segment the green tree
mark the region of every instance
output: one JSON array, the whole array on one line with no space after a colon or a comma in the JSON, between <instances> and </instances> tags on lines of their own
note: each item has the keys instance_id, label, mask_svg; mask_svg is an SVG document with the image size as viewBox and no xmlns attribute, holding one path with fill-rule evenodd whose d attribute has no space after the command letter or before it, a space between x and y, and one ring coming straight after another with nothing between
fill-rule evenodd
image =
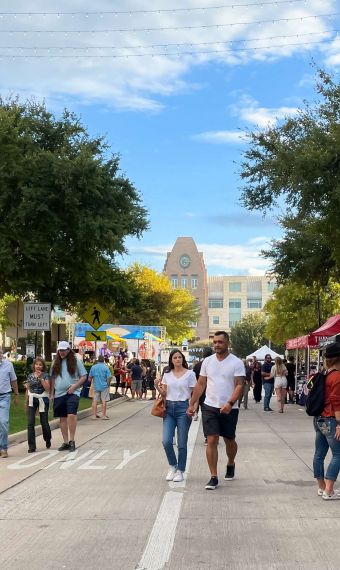
<instances>
[{"instance_id":1,"label":"green tree","mask_svg":"<svg viewBox=\"0 0 340 570\"><path fill-rule=\"evenodd\" d=\"M272 269L279 280L294 279L311 284L315 282L321 286L326 284L331 276L340 277L340 230L337 213L340 209L340 84L324 71L318 71L317 91L320 97L319 101L313 105L306 104L294 117L288 118L280 125L248 133L249 145L245 152L241 168L241 174L244 184L241 200L246 208L259 210L265 213L272 208L284 206L285 213L279 216L284 232L282 241L272 241L272 248L263 254L272 261Z\"/></svg>"},{"instance_id":2,"label":"green tree","mask_svg":"<svg viewBox=\"0 0 340 570\"><path fill-rule=\"evenodd\" d=\"M173 289L169 279L165 274L161 274L146 266L135 263L127 271L128 278L132 280L137 290L138 300L138 307L121 307L119 319L133 324L156 325L165 326L168 338L175 342L180 342L185 338L192 338L194 332L191 323L197 320L199 316L199 310L195 303L195 299L187 289Z\"/></svg>"},{"instance_id":3,"label":"green tree","mask_svg":"<svg viewBox=\"0 0 340 570\"><path fill-rule=\"evenodd\" d=\"M263 312L256 312L247 314L231 328L231 344L233 353L239 357L244 359L245 357L265 344L268 344L268 338L265 334L266 318Z\"/></svg>"},{"instance_id":4,"label":"green tree","mask_svg":"<svg viewBox=\"0 0 340 570\"><path fill-rule=\"evenodd\" d=\"M272 297L265 305L264 310L267 316L267 322L264 333L276 343L280 344L284 344L288 339L307 334L316 329L319 325L319 321L323 322L332 314L340 312L340 284L334 281L330 280L326 288L320 290L316 285L312 286L307 286L300 283L290 282L277 288L274 292Z\"/></svg>"},{"instance_id":5,"label":"green tree","mask_svg":"<svg viewBox=\"0 0 340 570\"><path fill-rule=\"evenodd\" d=\"M140 237L148 225L146 210L142 207L140 195L129 180L119 172L119 156L110 154L108 145L103 137L91 137L86 128L74 114L65 110L60 118L56 118L44 105L33 101L22 103L17 99L6 100L0 99L0 274L0 294L11 294L25 298L29 297L68 309L93 298L103 302L111 300L113 307L116 299L130 300L130 283L126 283L124 274L117 269L115 255L125 252L124 239L129 235Z\"/></svg>"}]
</instances>

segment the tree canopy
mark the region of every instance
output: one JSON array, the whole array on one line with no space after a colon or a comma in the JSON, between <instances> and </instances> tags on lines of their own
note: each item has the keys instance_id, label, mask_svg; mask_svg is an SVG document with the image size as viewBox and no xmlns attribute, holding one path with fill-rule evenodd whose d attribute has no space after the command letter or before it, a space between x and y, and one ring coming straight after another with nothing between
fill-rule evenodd
<instances>
[{"instance_id":1,"label":"tree canopy","mask_svg":"<svg viewBox=\"0 0 340 570\"><path fill-rule=\"evenodd\" d=\"M314 330L331 315L340 312L340 284L330 279L327 287L321 290L316 285L309 286L298 283L290 282L275 289L272 297L265 305L264 310L267 316L267 322L265 328L265 334L277 344L284 344L288 339L310 333Z\"/></svg>"},{"instance_id":2,"label":"tree canopy","mask_svg":"<svg viewBox=\"0 0 340 570\"><path fill-rule=\"evenodd\" d=\"M251 353L265 344L268 344L268 338L265 334L266 320L264 313L260 312L256 312L247 314L231 328L231 344L233 353L240 358L244 358Z\"/></svg>"},{"instance_id":3,"label":"tree canopy","mask_svg":"<svg viewBox=\"0 0 340 570\"><path fill-rule=\"evenodd\" d=\"M113 307L122 302L128 302L133 295L132 284L116 266L116 255L125 252L124 239L128 236L140 237L148 225L147 213L141 202L141 197L131 182L119 171L119 156L111 154L104 137L91 137L86 128L74 114L65 110L60 118L56 118L43 104L32 101L21 103L18 99L0 100L0 274L0 294L13 294L24 298L30 295L36 300L48 302L67 308L94 298Z\"/></svg>"},{"instance_id":4,"label":"tree canopy","mask_svg":"<svg viewBox=\"0 0 340 570\"><path fill-rule=\"evenodd\" d=\"M319 71L316 88L320 98L318 102L312 105L306 104L294 117L286 118L283 124L248 133L249 145L245 152L241 168L241 174L244 184L241 200L246 208L259 210L265 213L270 209L284 206L280 219L284 232L282 240L273 241L271 249L263 253L272 261L272 269L279 281L293 279L310 284L316 282L320 285L326 285L330 276L340 277L340 227L338 221L338 213L340 209L340 83L324 71Z\"/></svg>"},{"instance_id":5,"label":"tree canopy","mask_svg":"<svg viewBox=\"0 0 340 570\"><path fill-rule=\"evenodd\" d=\"M169 279L165 274L161 274L146 266L136 263L127 269L128 278L132 281L137 291L138 303L134 306L121 306L119 317L121 322L124 321L131 324L160 325L166 327L167 335L173 342L179 342L185 338L192 338L194 331L191 323L197 321L199 314L199 310L191 293L186 289L173 289Z\"/></svg>"}]
</instances>

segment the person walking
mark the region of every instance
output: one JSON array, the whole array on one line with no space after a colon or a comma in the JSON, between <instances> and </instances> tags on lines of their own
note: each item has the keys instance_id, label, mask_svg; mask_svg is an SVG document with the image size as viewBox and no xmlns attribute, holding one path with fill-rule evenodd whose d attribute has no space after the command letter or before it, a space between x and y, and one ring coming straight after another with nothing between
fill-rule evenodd
<instances>
[{"instance_id":1,"label":"person walking","mask_svg":"<svg viewBox=\"0 0 340 570\"><path fill-rule=\"evenodd\" d=\"M5 360L2 349L0 349L0 458L8 458L8 442L9 418L12 390L14 393L14 404L18 406L19 400L19 396L17 379L13 365L9 360Z\"/></svg>"},{"instance_id":2,"label":"person walking","mask_svg":"<svg viewBox=\"0 0 340 570\"><path fill-rule=\"evenodd\" d=\"M263 384L264 392L265 392L264 397L264 411L268 412L273 411L270 407L270 401L273 393L274 385L274 380L271 375L272 366L273 366L271 354L266 354L264 362L261 368L261 372Z\"/></svg>"},{"instance_id":3,"label":"person walking","mask_svg":"<svg viewBox=\"0 0 340 570\"><path fill-rule=\"evenodd\" d=\"M255 402L258 403L261 401L262 397L262 379L261 366L260 362L256 361L253 366L252 374L252 378L253 392Z\"/></svg>"},{"instance_id":4,"label":"person walking","mask_svg":"<svg viewBox=\"0 0 340 570\"><path fill-rule=\"evenodd\" d=\"M246 373L245 380L243 390L243 392L240 397L238 401L238 405L240 409L242 403L243 401L243 406L246 411L248 408L248 399L251 382L252 370L250 363L243 359L243 361L245 368L245 375Z\"/></svg>"},{"instance_id":5,"label":"person walking","mask_svg":"<svg viewBox=\"0 0 340 570\"><path fill-rule=\"evenodd\" d=\"M294 399L296 388L296 381L295 377L296 367L294 359L294 356L289 356L286 366L288 372L287 375L287 387L289 399L289 403L294 403Z\"/></svg>"},{"instance_id":6,"label":"person walking","mask_svg":"<svg viewBox=\"0 0 340 570\"><path fill-rule=\"evenodd\" d=\"M227 463L225 480L230 481L234 479L235 473L235 459L237 452L236 429L239 411L237 403L242 393L245 380L245 367L241 360L229 352L229 334L224 331L217 331L214 335L213 340L214 354L203 361L198 382L193 392L189 405L188 414L193 415L200 396L206 387L206 396L203 408L203 423L208 442L206 454L211 476L210 480L205 487L208 490L214 490L218 485L218 475L217 471L218 457L218 448L219 436L223 437L226 447Z\"/></svg>"},{"instance_id":7,"label":"person walking","mask_svg":"<svg viewBox=\"0 0 340 570\"><path fill-rule=\"evenodd\" d=\"M51 383L51 398L54 394L54 417L60 418L60 427L64 442L58 449L60 451L68 450L71 452L75 451L75 437L77 421L77 412L79 403L81 388L86 379L87 375L83 362L78 359L67 341L60 341L57 348L57 353L50 369Z\"/></svg>"},{"instance_id":8,"label":"person walking","mask_svg":"<svg viewBox=\"0 0 340 570\"><path fill-rule=\"evenodd\" d=\"M287 369L283 363L282 359L280 357L276 357L274 366L272 366L271 371L271 376L274 380L274 387L277 399L278 411L279 413L283 413L286 396L287 382Z\"/></svg>"},{"instance_id":9,"label":"person walking","mask_svg":"<svg viewBox=\"0 0 340 570\"><path fill-rule=\"evenodd\" d=\"M179 482L183 481L187 458L187 446L188 434L192 419L187 414L189 399L196 384L196 378L194 372L188 369L188 365L184 355L179 349L174 349L169 356L169 362L167 371L163 375L161 384L158 384L158 390L166 401L166 414L163 420L163 445L167 458L169 466L169 470L166 476L167 481ZM177 427L178 459L174 450L173 440Z\"/></svg>"},{"instance_id":10,"label":"person walking","mask_svg":"<svg viewBox=\"0 0 340 570\"><path fill-rule=\"evenodd\" d=\"M135 359L135 360L131 367L131 389L132 399L134 399L136 394L137 399L141 399L142 397L142 381L143 369L140 363L139 359Z\"/></svg>"},{"instance_id":11,"label":"person walking","mask_svg":"<svg viewBox=\"0 0 340 570\"><path fill-rule=\"evenodd\" d=\"M109 420L106 411L107 402L110 401L110 385L112 374L108 366L105 362L104 356L100 355L98 358L97 363L92 366L89 373L89 378L92 385L93 382L93 389L94 391L92 403L92 419L96 420L100 417L97 414L97 403L101 401L102 407L102 420Z\"/></svg>"},{"instance_id":12,"label":"person walking","mask_svg":"<svg viewBox=\"0 0 340 570\"><path fill-rule=\"evenodd\" d=\"M314 477L317 481L318 487L318 494L325 500L340 500L340 490L334 490L334 485L338 477L340 469L340 342L334 342L327 346L324 354L327 373L325 378L324 407L320 416L314 418L315 440L315 451L313 461L313 465ZM330 448L332 456L325 475L324 471L324 462Z\"/></svg>"},{"instance_id":13,"label":"person walking","mask_svg":"<svg viewBox=\"0 0 340 570\"><path fill-rule=\"evenodd\" d=\"M33 372L29 374L26 379L27 398L28 400L27 412L28 424L27 429L28 453L36 452L35 418L37 410L39 411L40 423L42 428L43 438L48 450L51 446L51 431L48 419L49 404L50 382L46 368L45 359L38 357L33 360Z\"/></svg>"}]
</instances>

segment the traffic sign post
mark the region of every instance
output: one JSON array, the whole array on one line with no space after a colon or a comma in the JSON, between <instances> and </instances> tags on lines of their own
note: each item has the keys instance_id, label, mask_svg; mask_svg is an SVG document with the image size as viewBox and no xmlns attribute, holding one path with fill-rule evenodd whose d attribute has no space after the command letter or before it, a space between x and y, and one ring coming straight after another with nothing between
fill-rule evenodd
<instances>
[{"instance_id":1,"label":"traffic sign post","mask_svg":"<svg viewBox=\"0 0 340 570\"><path fill-rule=\"evenodd\" d=\"M23 330L38 331L50 331L51 327L51 303L24 303L23 326Z\"/></svg>"},{"instance_id":2,"label":"traffic sign post","mask_svg":"<svg viewBox=\"0 0 340 570\"><path fill-rule=\"evenodd\" d=\"M108 317L108 312L104 309L97 303L93 303L93 304L89 306L83 316L86 321L96 330L104 324Z\"/></svg>"},{"instance_id":3,"label":"traffic sign post","mask_svg":"<svg viewBox=\"0 0 340 570\"><path fill-rule=\"evenodd\" d=\"M96 341L102 342L106 342L107 338L106 331L86 331L85 336L85 340L88 341L93 341L98 342Z\"/></svg>"}]
</instances>

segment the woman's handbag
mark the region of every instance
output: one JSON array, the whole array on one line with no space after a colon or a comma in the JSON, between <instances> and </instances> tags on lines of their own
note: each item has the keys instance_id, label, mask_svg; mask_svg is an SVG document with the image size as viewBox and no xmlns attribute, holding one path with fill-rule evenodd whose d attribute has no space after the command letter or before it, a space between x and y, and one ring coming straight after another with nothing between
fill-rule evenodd
<instances>
[{"instance_id":1,"label":"woman's handbag","mask_svg":"<svg viewBox=\"0 0 340 570\"><path fill-rule=\"evenodd\" d=\"M151 411L151 415L162 418L164 418L166 413L165 404L164 400L160 395L155 401L152 407Z\"/></svg>"}]
</instances>

